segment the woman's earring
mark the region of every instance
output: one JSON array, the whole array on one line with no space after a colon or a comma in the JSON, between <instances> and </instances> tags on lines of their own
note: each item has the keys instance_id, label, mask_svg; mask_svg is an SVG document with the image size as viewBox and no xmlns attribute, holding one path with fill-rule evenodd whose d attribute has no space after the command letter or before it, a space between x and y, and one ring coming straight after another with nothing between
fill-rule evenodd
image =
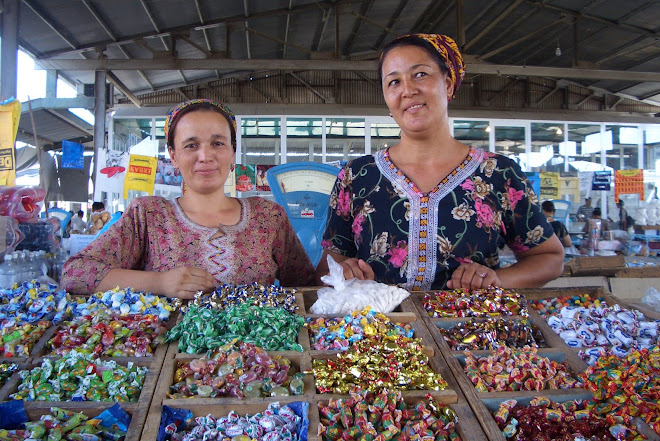
<instances>
[{"instance_id":1,"label":"woman's earring","mask_svg":"<svg viewBox=\"0 0 660 441\"><path fill-rule=\"evenodd\" d=\"M232 164L230 166L230 172L234 172L235 168L235 166L236 165Z\"/></svg>"},{"instance_id":2,"label":"woman's earring","mask_svg":"<svg viewBox=\"0 0 660 441\"><path fill-rule=\"evenodd\" d=\"M392 117L392 113L390 112L389 111L389 116Z\"/></svg>"}]
</instances>

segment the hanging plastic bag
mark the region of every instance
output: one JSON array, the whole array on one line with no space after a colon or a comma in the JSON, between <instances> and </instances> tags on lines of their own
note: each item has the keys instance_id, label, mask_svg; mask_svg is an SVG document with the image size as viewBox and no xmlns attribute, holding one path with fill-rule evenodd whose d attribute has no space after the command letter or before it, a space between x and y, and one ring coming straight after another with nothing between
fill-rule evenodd
<instances>
[{"instance_id":1,"label":"hanging plastic bag","mask_svg":"<svg viewBox=\"0 0 660 441\"><path fill-rule=\"evenodd\" d=\"M371 280L345 279L342 266L329 255L327 257L329 274L320 279L331 287L320 288L317 293L318 299L310 309L313 314L344 314L370 306L378 312L385 313L391 312L406 298L411 294L407 291L398 287L388 285Z\"/></svg>"},{"instance_id":2,"label":"hanging plastic bag","mask_svg":"<svg viewBox=\"0 0 660 441\"><path fill-rule=\"evenodd\" d=\"M642 298L641 303L647 306L656 311L660 312L660 292L654 287L649 287L644 297Z\"/></svg>"},{"instance_id":3,"label":"hanging plastic bag","mask_svg":"<svg viewBox=\"0 0 660 441\"><path fill-rule=\"evenodd\" d=\"M7 216L0 216L0 259L7 253L12 253L16 248L16 246L26 237L19 228L18 221L11 217Z\"/></svg>"},{"instance_id":4,"label":"hanging plastic bag","mask_svg":"<svg viewBox=\"0 0 660 441\"><path fill-rule=\"evenodd\" d=\"M21 222L37 218L41 207L40 203L44 200L46 193L41 187L21 186L16 187L0 187L0 216L10 216Z\"/></svg>"}]
</instances>

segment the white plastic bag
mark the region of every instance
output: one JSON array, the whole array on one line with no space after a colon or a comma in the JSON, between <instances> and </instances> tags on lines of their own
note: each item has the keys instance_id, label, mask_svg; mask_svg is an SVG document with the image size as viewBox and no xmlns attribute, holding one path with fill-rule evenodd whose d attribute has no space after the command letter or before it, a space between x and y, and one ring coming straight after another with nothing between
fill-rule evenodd
<instances>
[{"instance_id":1,"label":"white plastic bag","mask_svg":"<svg viewBox=\"0 0 660 441\"><path fill-rule=\"evenodd\" d=\"M344 314L370 306L377 312L386 313L392 312L410 293L403 289L370 280L361 280L354 278L349 280L345 279L342 266L329 255L327 257L329 274L320 279L331 287L320 288L317 293L318 299L310 309L313 314Z\"/></svg>"},{"instance_id":2,"label":"white plastic bag","mask_svg":"<svg viewBox=\"0 0 660 441\"><path fill-rule=\"evenodd\" d=\"M660 312L660 294L655 287L649 287L644 297L642 298L641 303L648 306L652 309Z\"/></svg>"}]
</instances>

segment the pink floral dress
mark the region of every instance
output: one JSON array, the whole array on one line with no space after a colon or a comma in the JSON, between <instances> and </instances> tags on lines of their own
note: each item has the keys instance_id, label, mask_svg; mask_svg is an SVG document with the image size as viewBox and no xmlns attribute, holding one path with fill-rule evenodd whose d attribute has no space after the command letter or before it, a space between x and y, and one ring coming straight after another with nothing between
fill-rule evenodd
<instances>
[{"instance_id":1,"label":"pink floral dress","mask_svg":"<svg viewBox=\"0 0 660 441\"><path fill-rule=\"evenodd\" d=\"M454 270L462 263L473 261L494 268L499 266L498 248L505 243L515 252L529 249L547 240L555 233L540 209L537 197L523 172L516 163L504 156L471 148L464 161L426 195L391 162L388 149L349 162L339 174L330 201L330 212L322 244L324 248L346 256L361 258L371 265L379 282L398 285L411 290L444 289Z\"/></svg>"},{"instance_id":2,"label":"pink floral dress","mask_svg":"<svg viewBox=\"0 0 660 441\"><path fill-rule=\"evenodd\" d=\"M259 197L238 199L242 206L241 217L236 225L219 227L223 234L217 234L220 229L201 226L188 219L177 202L154 196L133 199L122 216L110 229L77 254L71 257L64 266L61 281L61 287L75 294L93 293L100 282L111 269L118 268L163 272L179 266L199 267L214 275L219 285L223 283L243 284L248 283L272 284L277 278L282 286L302 286L314 284L314 268L288 219L284 209L279 205Z\"/></svg>"}]
</instances>

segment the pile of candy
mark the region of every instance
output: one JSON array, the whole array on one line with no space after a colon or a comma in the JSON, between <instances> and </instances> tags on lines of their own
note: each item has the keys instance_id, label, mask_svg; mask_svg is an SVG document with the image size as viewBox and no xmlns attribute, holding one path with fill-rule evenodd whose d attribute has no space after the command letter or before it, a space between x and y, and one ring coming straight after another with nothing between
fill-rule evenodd
<instances>
[{"instance_id":1,"label":"pile of candy","mask_svg":"<svg viewBox=\"0 0 660 441\"><path fill-rule=\"evenodd\" d=\"M212 292L206 293L198 292L192 301L188 302L188 306L185 306L182 301L176 299L175 303L179 304L182 312L185 312L189 306L205 307L219 309L225 309L231 306L237 306L244 303L261 307L266 306L278 308L282 308L294 314L300 308L296 303L296 289L288 290L282 287L273 285L264 286L255 282L251 284L238 285L224 284Z\"/></svg>"},{"instance_id":2,"label":"pile of candy","mask_svg":"<svg viewBox=\"0 0 660 441\"><path fill-rule=\"evenodd\" d=\"M234 441L246 441L255 440L259 441L286 440L294 440L299 439L298 434L301 428L301 419L292 408L286 405L280 407L279 403L270 403L264 412L251 415L240 416L235 412L231 410L227 416L216 418L210 414L204 417L198 417L194 419L196 426L187 428L187 430L176 432L178 428L174 422L165 427L165 433L169 435L169 441L192 441L221 440L230 439Z\"/></svg>"},{"instance_id":3,"label":"pile of candy","mask_svg":"<svg viewBox=\"0 0 660 441\"><path fill-rule=\"evenodd\" d=\"M645 420L653 429L656 433L660 434L660 347L656 346L650 349L634 350L622 359L611 353L605 354L581 376L585 383L585 388L594 392L594 400L601 402L607 402L610 407L609 412L622 418L624 422L629 423L630 417L639 417Z\"/></svg>"},{"instance_id":4,"label":"pile of candy","mask_svg":"<svg viewBox=\"0 0 660 441\"><path fill-rule=\"evenodd\" d=\"M14 363L0 363L0 387L2 387L11 376L15 372L18 370L18 365Z\"/></svg>"},{"instance_id":5,"label":"pile of candy","mask_svg":"<svg viewBox=\"0 0 660 441\"><path fill-rule=\"evenodd\" d=\"M229 396L241 398L249 398L275 396L302 395L304 386L302 379L304 374L295 372L290 360L280 357L270 357L265 350L248 343L241 343L237 346L231 345L226 346L212 358L194 359L188 363L180 363L174 375L175 384L170 387L171 392L170 397L175 398L196 396L204 398L211 397Z\"/></svg>"},{"instance_id":6,"label":"pile of candy","mask_svg":"<svg viewBox=\"0 0 660 441\"><path fill-rule=\"evenodd\" d=\"M475 386L476 392L558 389L564 389L581 387L582 383L573 376L569 367L564 363L559 363L538 355L535 348L526 347L521 350L506 348L499 348L491 355L487 357L475 357L471 352L466 352L464 371Z\"/></svg>"},{"instance_id":7,"label":"pile of candy","mask_svg":"<svg viewBox=\"0 0 660 441\"><path fill-rule=\"evenodd\" d=\"M302 352L303 348L297 341L299 329L304 326L305 320L302 316L291 313L281 308L253 306L245 303L240 305L223 310L210 309L202 307L191 306L185 314L182 320L173 327L167 334L167 341L179 340L178 347L181 352L193 354L211 351L234 340L248 342L270 351L281 350L293 350Z\"/></svg>"},{"instance_id":8,"label":"pile of candy","mask_svg":"<svg viewBox=\"0 0 660 441\"><path fill-rule=\"evenodd\" d=\"M35 441L41 440L45 441L62 440L99 440L103 439L114 440L121 440L126 434L126 430L122 430L115 425L111 426L107 419L102 414L95 418L89 418L82 413L78 413L55 407L50 407L51 415L42 415L39 421L25 423L25 429L5 430L0 431L0 439L8 441L20 441L29 439Z\"/></svg>"},{"instance_id":9,"label":"pile of candy","mask_svg":"<svg viewBox=\"0 0 660 441\"><path fill-rule=\"evenodd\" d=\"M367 337L377 335L399 335L412 338L415 330L408 324L394 323L385 315L369 308L359 311L355 311L350 314L340 318L306 318L311 341L311 347L316 350L346 350L355 342Z\"/></svg>"},{"instance_id":10,"label":"pile of candy","mask_svg":"<svg viewBox=\"0 0 660 441\"><path fill-rule=\"evenodd\" d=\"M313 359L313 373L315 377L317 390L321 393L338 393L345 394L356 387L374 392L384 389L397 390L444 390L449 386L439 373L435 373L431 368L420 339L397 336L373 335L357 342L347 351L338 353L336 360Z\"/></svg>"},{"instance_id":11,"label":"pile of candy","mask_svg":"<svg viewBox=\"0 0 660 441\"><path fill-rule=\"evenodd\" d=\"M353 440L387 440L404 439L408 440L421 439L440 441L461 439L454 429L459 419L450 407L437 402L430 396L414 405L405 402L400 391L391 392L384 390L377 394L365 391L356 390L351 392L350 398L331 400L326 404L320 402L318 406L321 419L319 427L319 433L324 441Z\"/></svg>"},{"instance_id":12,"label":"pile of candy","mask_svg":"<svg viewBox=\"0 0 660 441\"><path fill-rule=\"evenodd\" d=\"M629 310L616 305L610 308L605 302L595 303L589 306L565 306L547 317L548 324L570 347L589 348L579 352L583 359L590 365L594 364L598 358L606 349L610 349L614 354L624 358L630 350L648 348L659 343L658 334L660 321L646 319L642 312L635 310Z\"/></svg>"},{"instance_id":13,"label":"pile of candy","mask_svg":"<svg viewBox=\"0 0 660 441\"><path fill-rule=\"evenodd\" d=\"M495 349L501 346L519 348L526 346L535 347L546 347L545 340L539 328L533 324L529 324L527 319L517 321L505 320L501 318L496 318L483 321L470 320L447 329L440 328L439 330L450 347L453 351Z\"/></svg>"},{"instance_id":14,"label":"pile of candy","mask_svg":"<svg viewBox=\"0 0 660 441\"><path fill-rule=\"evenodd\" d=\"M531 306L541 315L547 319L549 316L559 314L560 310L565 307L589 307L593 306L598 307L605 307L607 306L604 299L599 297L593 298L587 293L581 295L567 296L561 296L553 298L536 300L531 302Z\"/></svg>"},{"instance_id":15,"label":"pile of candy","mask_svg":"<svg viewBox=\"0 0 660 441\"><path fill-rule=\"evenodd\" d=\"M60 326L56 333L48 342L48 348L52 352L48 355L64 355L73 350L97 356L117 357L121 356L136 357L147 357L152 356L156 346L165 342L166 327L157 315L133 315L123 316L101 312L91 316L82 316Z\"/></svg>"},{"instance_id":16,"label":"pile of candy","mask_svg":"<svg viewBox=\"0 0 660 441\"><path fill-rule=\"evenodd\" d=\"M578 401L570 401L560 404L551 401L543 396L532 399L529 406L518 405L516 400L507 400L501 403L500 407L493 415L505 438L520 441L540 441L563 440L568 436L572 439L592 440L597 441L620 440L619 434L627 432L626 427L616 424L612 424L593 411L589 410L584 402Z\"/></svg>"},{"instance_id":17,"label":"pile of candy","mask_svg":"<svg viewBox=\"0 0 660 441\"><path fill-rule=\"evenodd\" d=\"M18 388L18 392L11 394L10 398L31 401L114 401L121 402L138 400L147 371L146 367L138 367L129 362L127 366L121 366L113 361L104 361L94 358L90 355L73 351L58 360L44 359L41 366L34 368L30 371L26 370L19 373L22 381Z\"/></svg>"},{"instance_id":18,"label":"pile of candy","mask_svg":"<svg viewBox=\"0 0 660 441\"><path fill-rule=\"evenodd\" d=\"M432 294L426 294L423 301L424 307L431 317L486 317L520 315L526 315L527 311L526 300L519 293L500 288L489 286L488 288L470 291L461 289L449 291L442 291Z\"/></svg>"},{"instance_id":19,"label":"pile of candy","mask_svg":"<svg viewBox=\"0 0 660 441\"><path fill-rule=\"evenodd\" d=\"M57 284L42 284L36 281L25 282L13 289L0 289L0 326L21 325L25 323L34 323L44 319L56 324L71 316L72 310L71 297L66 291L57 289Z\"/></svg>"},{"instance_id":20,"label":"pile of candy","mask_svg":"<svg viewBox=\"0 0 660 441\"><path fill-rule=\"evenodd\" d=\"M0 336L4 344L0 348L0 357L4 357L8 358L15 357L28 357L30 354L35 344L39 339L51 325L50 321L42 320L35 325L28 323L18 326L3 326L0 330Z\"/></svg>"},{"instance_id":21,"label":"pile of candy","mask_svg":"<svg viewBox=\"0 0 660 441\"><path fill-rule=\"evenodd\" d=\"M135 314L143 314L156 315L162 320L167 320L175 307L168 298L141 291L134 291L130 288L124 289L116 288L115 289L96 293L90 296L86 299L78 299L78 303L75 307L75 316L93 315L98 312L108 312L117 313L122 315Z\"/></svg>"},{"instance_id":22,"label":"pile of candy","mask_svg":"<svg viewBox=\"0 0 660 441\"><path fill-rule=\"evenodd\" d=\"M626 261L626 267L640 268L643 267L660 267L660 262L646 261L641 261L634 260L630 261Z\"/></svg>"}]
</instances>

